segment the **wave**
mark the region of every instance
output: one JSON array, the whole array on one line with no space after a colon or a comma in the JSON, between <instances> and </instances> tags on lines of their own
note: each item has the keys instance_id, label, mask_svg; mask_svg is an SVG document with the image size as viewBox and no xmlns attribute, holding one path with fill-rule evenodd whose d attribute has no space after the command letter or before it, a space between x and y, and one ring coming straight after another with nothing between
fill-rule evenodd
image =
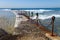
<instances>
[{"instance_id":1,"label":"wave","mask_svg":"<svg viewBox=\"0 0 60 40\"><path fill-rule=\"evenodd\" d=\"M41 9L39 10L26 10L24 11L28 11L36 13L40 13L52 11L54 10L49 10Z\"/></svg>"},{"instance_id":2,"label":"wave","mask_svg":"<svg viewBox=\"0 0 60 40\"><path fill-rule=\"evenodd\" d=\"M56 18L60 17L60 15L54 14L50 15L39 15L38 19L39 19L43 20L52 18L52 16L55 16ZM31 19L36 19L37 16L33 16L35 17L31 17Z\"/></svg>"},{"instance_id":3,"label":"wave","mask_svg":"<svg viewBox=\"0 0 60 40\"><path fill-rule=\"evenodd\" d=\"M36 13L41 13L50 11L54 11L52 10L50 10L41 9L37 10L22 10L24 11L28 11ZM0 9L1 12L1 10L6 11L11 11L11 9Z\"/></svg>"},{"instance_id":4,"label":"wave","mask_svg":"<svg viewBox=\"0 0 60 40\"><path fill-rule=\"evenodd\" d=\"M11 11L11 9L0 9L0 11Z\"/></svg>"}]
</instances>

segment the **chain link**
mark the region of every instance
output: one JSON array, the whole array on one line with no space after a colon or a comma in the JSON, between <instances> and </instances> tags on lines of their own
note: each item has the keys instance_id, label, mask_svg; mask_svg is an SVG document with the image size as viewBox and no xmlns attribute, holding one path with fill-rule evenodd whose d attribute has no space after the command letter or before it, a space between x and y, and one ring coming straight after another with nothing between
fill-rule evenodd
<instances>
[{"instance_id":1,"label":"chain link","mask_svg":"<svg viewBox=\"0 0 60 40\"><path fill-rule=\"evenodd\" d=\"M41 19L38 19L38 23L44 26L41 21ZM52 24L52 20L50 18L51 22L47 25L47 27L51 25Z\"/></svg>"}]
</instances>

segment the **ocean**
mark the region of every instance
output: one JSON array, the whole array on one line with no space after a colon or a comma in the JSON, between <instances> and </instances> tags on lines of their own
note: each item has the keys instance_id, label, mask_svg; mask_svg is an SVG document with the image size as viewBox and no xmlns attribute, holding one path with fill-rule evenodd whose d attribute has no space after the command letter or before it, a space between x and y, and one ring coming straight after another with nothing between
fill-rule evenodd
<instances>
[{"instance_id":1,"label":"ocean","mask_svg":"<svg viewBox=\"0 0 60 40\"><path fill-rule=\"evenodd\" d=\"M40 14L39 15L38 19L39 17L39 24L41 24L46 27L46 29L52 30L50 29L52 29L52 25L49 25L51 21L51 17L53 16L57 17L55 18L54 27L54 32L58 35L60 35L60 8L0 8L0 16L1 18L3 16L9 18L7 19L12 19L12 21L15 16L13 13L5 11L1 11L2 10L24 10L28 11L33 12L33 16L29 16L33 19L36 19L36 13ZM27 14L28 16L30 15L28 14ZM32 14L31 13L31 15L32 15Z\"/></svg>"}]
</instances>

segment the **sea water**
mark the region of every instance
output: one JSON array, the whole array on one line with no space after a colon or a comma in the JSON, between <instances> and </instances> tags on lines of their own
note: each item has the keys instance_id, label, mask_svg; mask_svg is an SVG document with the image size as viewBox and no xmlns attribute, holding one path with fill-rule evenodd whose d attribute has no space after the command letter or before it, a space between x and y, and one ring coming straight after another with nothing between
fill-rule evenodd
<instances>
[{"instance_id":1,"label":"sea water","mask_svg":"<svg viewBox=\"0 0 60 40\"><path fill-rule=\"evenodd\" d=\"M13 29L13 27L15 23L15 16L12 12L3 10L0 10L0 29L4 29L6 31L10 30L12 27Z\"/></svg>"}]
</instances>

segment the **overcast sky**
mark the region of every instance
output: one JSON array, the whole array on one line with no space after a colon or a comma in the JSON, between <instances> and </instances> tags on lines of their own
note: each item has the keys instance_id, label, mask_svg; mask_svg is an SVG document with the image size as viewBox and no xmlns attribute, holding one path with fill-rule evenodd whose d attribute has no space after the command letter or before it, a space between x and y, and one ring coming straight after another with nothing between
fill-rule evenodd
<instances>
[{"instance_id":1,"label":"overcast sky","mask_svg":"<svg viewBox=\"0 0 60 40\"><path fill-rule=\"evenodd\" d=\"M45 8L50 7L48 8L53 7L60 7L60 0L0 0L0 8Z\"/></svg>"}]
</instances>

